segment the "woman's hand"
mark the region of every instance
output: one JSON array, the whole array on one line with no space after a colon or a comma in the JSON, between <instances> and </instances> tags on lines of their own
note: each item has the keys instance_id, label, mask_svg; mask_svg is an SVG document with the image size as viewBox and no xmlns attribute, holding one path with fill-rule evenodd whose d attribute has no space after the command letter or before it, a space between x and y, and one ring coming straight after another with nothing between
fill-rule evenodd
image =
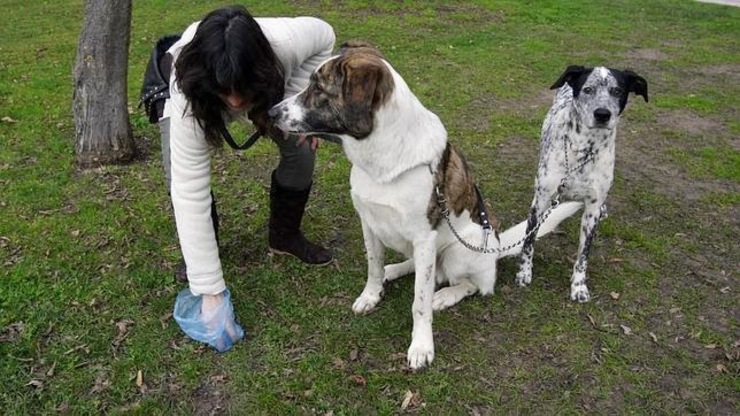
<instances>
[{"instance_id":1,"label":"woman's hand","mask_svg":"<svg viewBox=\"0 0 740 416\"><path fill-rule=\"evenodd\" d=\"M301 133L299 135L298 133L298 138L296 141L296 147L300 146L301 145L308 140L310 140L310 146L311 150L315 152L318 147L319 147L320 141L319 137L315 135L308 135Z\"/></svg>"},{"instance_id":2,"label":"woman's hand","mask_svg":"<svg viewBox=\"0 0 740 416\"><path fill-rule=\"evenodd\" d=\"M202 295L201 313L204 315L210 314L219 307L223 301L223 292L215 295L208 295L206 294Z\"/></svg>"}]
</instances>

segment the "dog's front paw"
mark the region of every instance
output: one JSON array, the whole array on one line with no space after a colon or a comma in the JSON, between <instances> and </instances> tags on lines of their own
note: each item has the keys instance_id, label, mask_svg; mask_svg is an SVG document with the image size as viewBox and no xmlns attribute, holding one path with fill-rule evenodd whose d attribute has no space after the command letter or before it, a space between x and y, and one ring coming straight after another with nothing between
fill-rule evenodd
<instances>
[{"instance_id":1,"label":"dog's front paw","mask_svg":"<svg viewBox=\"0 0 740 416\"><path fill-rule=\"evenodd\" d=\"M353 312L356 314L365 314L370 312L374 310L381 298L381 293L375 294L363 292L355 301L352 307Z\"/></svg>"},{"instance_id":2,"label":"dog's front paw","mask_svg":"<svg viewBox=\"0 0 740 416\"><path fill-rule=\"evenodd\" d=\"M438 311L443 310L452 306L459 302L459 299L455 295L454 291L450 287L446 287L439 290L434 294L432 303L432 307L434 311Z\"/></svg>"},{"instance_id":3,"label":"dog's front paw","mask_svg":"<svg viewBox=\"0 0 740 416\"><path fill-rule=\"evenodd\" d=\"M515 282L518 286L523 287L527 286L531 284L532 278L532 272L531 268L520 268L516 275Z\"/></svg>"},{"instance_id":4,"label":"dog's front paw","mask_svg":"<svg viewBox=\"0 0 740 416\"><path fill-rule=\"evenodd\" d=\"M434 347L432 342L422 342L412 341L412 343L408 350L407 359L408 364L411 369L417 370L431 364L434 358Z\"/></svg>"},{"instance_id":5,"label":"dog's front paw","mask_svg":"<svg viewBox=\"0 0 740 416\"><path fill-rule=\"evenodd\" d=\"M572 285L571 290L570 299L577 302L582 303L588 302L590 300L590 296L589 291L586 284L582 284Z\"/></svg>"},{"instance_id":6,"label":"dog's front paw","mask_svg":"<svg viewBox=\"0 0 740 416\"><path fill-rule=\"evenodd\" d=\"M384 273L383 282L385 283L390 282L406 275L413 272L413 262L410 267L407 260L406 262L399 263L387 265L384 268Z\"/></svg>"},{"instance_id":7,"label":"dog's front paw","mask_svg":"<svg viewBox=\"0 0 740 416\"><path fill-rule=\"evenodd\" d=\"M460 285L448 286L435 292L432 302L432 307L434 311L439 311L454 306L467 296L474 294L477 290L473 285L464 285Z\"/></svg>"}]
</instances>

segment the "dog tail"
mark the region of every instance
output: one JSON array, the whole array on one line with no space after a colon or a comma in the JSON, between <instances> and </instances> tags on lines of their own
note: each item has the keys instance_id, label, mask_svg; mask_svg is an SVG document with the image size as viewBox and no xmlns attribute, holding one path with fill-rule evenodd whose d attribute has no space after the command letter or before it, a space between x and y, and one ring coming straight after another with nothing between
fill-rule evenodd
<instances>
[{"instance_id":1,"label":"dog tail","mask_svg":"<svg viewBox=\"0 0 740 416\"><path fill-rule=\"evenodd\" d=\"M561 222L570 217L580 210L583 206L582 202L569 201L560 204L552 210L543 223L539 227L536 238L539 238L553 231ZM527 221L524 221L500 233L500 247L509 249L501 253L501 257L518 255L521 251L525 237L527 226Z\"/></svg>"}]
</instances>

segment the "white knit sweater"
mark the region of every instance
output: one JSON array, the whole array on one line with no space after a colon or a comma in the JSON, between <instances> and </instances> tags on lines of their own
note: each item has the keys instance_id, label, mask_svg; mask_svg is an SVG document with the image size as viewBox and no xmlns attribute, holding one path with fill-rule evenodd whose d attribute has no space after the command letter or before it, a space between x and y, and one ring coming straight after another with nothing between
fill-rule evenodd
<instances>
[{"instance_id":1,"label":"white knit sweater","mask_svg":"<svg viewBox=\"0 0 740 416\"><path fill-rule=\"evenodd\" d=\"M177 87L173 68L170 83L170 98L165 104L164 117L170 117L170 138L172 179L171 186L171 195L181 249L186 264L191 291L195 294L218 294L226 288L210 213L211 206L210 187L210 149L205 140L203 131L188 109L187 100ZM309 17L290 18L256 18L258 23L285 69L286 78L285 98L306 88L310 76L318 65L331 56L335 40L335 35L331 26L320 19ZM180 40L169 49L176 61L182 47L193 39L199 21L188 27ZM234 115L236 120L248 120L245 115Z\"/></svg>"}]
</instances>

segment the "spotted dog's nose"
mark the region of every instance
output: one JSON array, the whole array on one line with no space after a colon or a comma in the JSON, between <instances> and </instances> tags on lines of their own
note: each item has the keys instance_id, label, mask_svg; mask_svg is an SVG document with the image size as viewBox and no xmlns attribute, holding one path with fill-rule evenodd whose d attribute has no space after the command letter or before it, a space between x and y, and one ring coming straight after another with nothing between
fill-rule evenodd
<instances>
[{"instance_id":1,"label":"spotted dog's nose","mask_svg":"<svg viewBox=\"0 0 740 416\"><path fill-rule=\"evenodd\" d=\"M271 118L275 118L279 116L282 112L281 106L277 105L275 106L274 106L268 110L268 116Z\"/></svg>"},{"instance_id":2,"label":"spotted dog's nose","mask_svg":"<svg viewBox=\"0 0 740 416\"><path fill-rule=\"evenodd\" d=\"M607 123L610 119L612 114L610 113L612 112L607 109L603 108L599 108L594 111L594 117L597 122L601 124L603 124Z\"/></svg>"}]
</instances>

